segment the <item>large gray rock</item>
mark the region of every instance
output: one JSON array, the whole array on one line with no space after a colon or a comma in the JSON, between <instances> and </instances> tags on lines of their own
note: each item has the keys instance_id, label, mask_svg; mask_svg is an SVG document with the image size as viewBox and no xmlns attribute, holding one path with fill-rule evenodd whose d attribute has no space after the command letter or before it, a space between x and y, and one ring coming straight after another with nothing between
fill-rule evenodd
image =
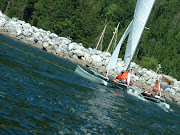
<instances>
[{"instance_id":1,"label":"large gray rock","mask_svg":"<svg viewBox=\"0 0 180 135\"><path fill-rule=\"evenodd\" d=\"M175 81L174 84L174 86L180 88L180 81Z\"/></svg>"},{"instance_id":2,"label":"large gray rock","mask_svg":"<svg viewBox=\"0 0 180 135\"><path fill-rule=\"evenodd\" d=\"M35 43L34 38L35 37L30 37L26 39L30 41L34 43Z\"/></svg>"},{"instance_id":3,"label":"large gray rock","mask_svg":"<svg viewBox=\"0 0 180 135\"><path fill-rule=\"evenodd\" d=\"M30 27L32 26L28 23L24 23L26 24L23 24L23 28L26 29L32 28Z\"/></svg>"},{"instance_id":4,"label":"large gray rock","mask_svg":"<svg viewBox=\"0 0 180 135\"><path fill-rule=\"evenodd\" d=\"M45 34L41 37L43 38L43 42L50 42L52 40Z\"/></svg>"},{"instance_id":5,"label":"large gray rock","mask_svg":"<svg viewBox=\"0 0 180 135\"><path fill-rule=\"evenodd\" d=\"M75 42L71 43L70 42L68 49L70 51L75 48L76 45L77 47L77 43L73 43Z\"/></svg>"},{"instance_id":6,"label":"large gray rock","mask_svg":"<svg viewBox=\"0 0 180 135\"><path fill-rule=\"evenodd\" d=\"M3 28L4 27L6 22L5 21L5 20L0 18L0 27Z\"/></svg>"},{"instance_id":7,"label":"large gray rock","mask_svg":"<svg viewBox=\"0 0 180 135\"><path fill-rule=\"evenodd\" d=\"M58 35L54 33L52 33L48 36L52 39L55 38L58 38Z\"/></svg>"},{"instance_id":8,"label":"large gray rock","mask_svg":"<svg viewBox=\"0 0 180 135\"><path fill-rule=\"evenodd\" d=\"M167 82L160 82L161 88L164 90L168 88L168 86Z\"/></svg>"},{"instance_id":9,"label":"large gray rock","mask_svg":"<svg viewBox=\"0 0 180 135\"><path fill-rule=\"evenodd\" d=\"M6 21L10 21L11 19L7 16L4 14L2 16Z\"/></svg>"},{"instance_id":10,"label":"large gray rock","mask_svg":"<svg viewBox=\"0 0 180 135\"><path fill-rule=\"evenodd\" d=\"M85 53L80 50L74 50L73 53L77 55L79 57L81 57L85 55Z\"/></svg>"},{"instance_id":11,"label":"large gray rock","mask_svg":"<svg viewBox=\"0 0 180 135\"><path fill-rule=\"evenodd\" d=\"M92 61L92 60L91 56L87 53L86 52L84 56L85 62L86 60L89 65Z\"/></svg>"},{"instance_id":12,"label":"large gray rock","mask_svg":"<svg viewBox=\"0 0 180 135\"><path fill-rule=\"evenodd\" d=\"M97 63L97 62L101 62L102 60L100 56L98 55L91 55L92 60Z\"/></svg>"},{"instance_id":13,"label":"large gray rock","mask_svg":"<svg viewBox=\"0 0 180 135\"><path fill-rule=\"evenodd\" d=\"M42 46L45 48L46 48L50 45L49 44L48 42L44 42Z\"/></svg>"},{"instance_id":14,"label":"large gray rock","mask_svg":"<svg viewBox=\"0 0 180 135\"><path fill-rule=\"evenodd\" d=\"M88 48L88 51L90 55L94 55L95 54L92 48Z\"/></svg>"},{"instance_id":15,"label":"large gray rock","mask_svg":"<svg viewBox=\"0 0 180 135\"><path fill-rule=\"evenodd\" d=\"M4 16L3 15L0 9L0 17Z\"/></svg>"},{"instance_id":16,"label":"large gray rock","mask_svg":"<svg viewBox=\"0 0 180 135\"><path fill-rule=\"evenodd\" d=\"M31 34L31 32L30 34L28 29L24 29L22 32L22 33L25 37L29 37Z\"/></svg>"},{"instance_id":17,"label":"large gray rock","mask_svg":"<svg viewBox=\"0 0 180 135\"><path fill-rule=\"evenodd\" d=\"M173 88L169 86L168 88L164 89L164 91L171 93L173 95L177 94L176 93L175 89L173 89Z\"/></svg>"},{"instance_id":18,"label":"large gray rock","mask_svg":"<svg viewBox=\"0 0 180 135\"><path fill-rule=\"evenodd\" d=\"M173 94L171 95L175 95L176 94L176 90L171 88L169 92Z\"/></svg>"},{"instance_id":19,"label":"large gray rock","mask_svg":"<svg viewBox=\"0 0 180 135\"><path fill-rule=\"evenodd\" d=\"M51 41L55 44L58 44L59 46L60 42L60 41L58 37L54 38L53 37Z\"/></svg>"},{"instance_id":20,"label":"large gray rock","mask_svg":"<svg viewBox=\"0 0 180 135\"><path fill-rule=\"evenodd\" d=\"M18 19L14 17L13 16L12 21L17 22L18 22Z\"/></svg>"},{"instance_id":21,"label":"large gray rock","mask_svg":"<svg viewBox=\"0 0 180 135\"><path fill-rule=\"evenodd\" d=\"M176 93L178 94L175 94L172 98L174 102L180 102L180 93Z\"/></svg>"},{"instance_id":22,"label":"large gray rock","mask_svg":"<svg viewBox=\"0 0 180 135\"><path fill-rule=\"evenodd\" d=\"M100 56L102 53L100 50L93 49L93 51L95 54Z\"/></svg>"}]
</instances>

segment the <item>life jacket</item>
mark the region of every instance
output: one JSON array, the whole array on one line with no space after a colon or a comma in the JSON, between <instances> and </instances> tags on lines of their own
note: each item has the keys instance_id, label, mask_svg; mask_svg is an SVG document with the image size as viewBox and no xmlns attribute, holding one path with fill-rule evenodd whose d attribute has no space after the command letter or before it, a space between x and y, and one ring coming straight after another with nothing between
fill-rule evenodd
<instances>
[{"instance_id":1,"label":"life jacket","mask_svg":"<svg viewBox=\"0 0 180 135\"><path fill-rule=\"evenodd\" d=\"M120 80L122 75L123 74L119 74L118 76L118 80Z\"/></svg>"},{"instance_id":2,"label":"life jacket","mask_svg":"<svg viewBox=\"0 0 180 135\"><path fill-rule=\"evenodd\" d=\"M127 78L127 74L130 72L124 72L121 77L121 79L126 79Z\"/></svg>"},{"instance_id":3,"label":"life jacket","mask_svg":"<svg viewBox=\"0 0 180 135\"><path fill-rule=\"evenodd\" d=\"M159 89L159 83L158 83L154 85L153 90L153 91L157 92Z\"/></svg>"}]
</instances>

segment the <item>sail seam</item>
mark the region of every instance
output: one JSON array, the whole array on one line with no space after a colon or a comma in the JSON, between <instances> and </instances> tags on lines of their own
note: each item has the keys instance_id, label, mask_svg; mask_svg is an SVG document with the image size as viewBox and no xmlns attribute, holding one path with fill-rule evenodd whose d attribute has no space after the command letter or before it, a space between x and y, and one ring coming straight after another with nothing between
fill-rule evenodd
<instances>
[{"instance_id":1,"label":"sail seam","mask_svg":"<svg viewBox=\"0 0 180 135\"><path fill-rule=\"evenodd\" d=\"M137 21L138 19L140 23L145 24L144 22L137 17L137 15L133 15L137 18Z\"/></svg>"},{"instance_id":2,"label":"sail seam","mask_svg":"<svg viewBox=\"0 0 180 135\"><path fill-rule=\"evenodd\" d=\"M152 9L148 7L143 1L144 0L140 0L144 6L148 8L149 10Z\"/></svg>"}]
</instances>

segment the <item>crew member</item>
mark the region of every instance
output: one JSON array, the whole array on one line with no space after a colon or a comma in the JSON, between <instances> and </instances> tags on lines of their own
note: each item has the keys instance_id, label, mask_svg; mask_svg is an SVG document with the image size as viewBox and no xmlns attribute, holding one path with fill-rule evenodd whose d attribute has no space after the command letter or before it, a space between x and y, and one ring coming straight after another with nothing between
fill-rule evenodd
<instances>
[{"instance_id":1,"label":"crew member","mask_svg":"<svg viewBox=\"0 0 180 135\"><path fill-rule=\"evenodd\" d=\"M128 86L131 85L130 74L130 70L128 70L128 71L123 73L120 79L121 82L125 84L128 84Z\"/></svg>"},{"instance_id":2,"label":"crew member","mask_svg":"<svg viewBox=\"0 0 180 135\"><path fill-rule=\"evenodd\" d=\"M159 85L158 81L157 79L153 88L153 92L155 92L155 95L158 96L161 88L160 87L160 83Z\"/></svg>"},{"instance_id":3,"label":"crew member","mask_svg":"<svg viewBox=\"0 0 180 135\"><path fill-rule=\"evenodd\" d=\"M152 92L147 91L143 92L148 95L158 96L161 88L160 87L160 83L159 85L158 80L156 80L155 85L154 84Z\"/></svg>"},{"instance_id":4,"label":"crew member","mask_svg":"<svg viewBox=\"0 0 180 135\"><path fill-rule=\"evenodd\" d=\"M122 76L122 74L125 72L123 71L118 75L117 79L120 80Z\"/></svg>"}]
</instances>

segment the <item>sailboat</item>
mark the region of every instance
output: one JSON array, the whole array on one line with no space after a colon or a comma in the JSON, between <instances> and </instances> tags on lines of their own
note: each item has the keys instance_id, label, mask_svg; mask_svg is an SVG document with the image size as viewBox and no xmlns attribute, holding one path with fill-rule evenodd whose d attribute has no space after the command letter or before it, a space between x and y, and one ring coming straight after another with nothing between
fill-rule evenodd
<instances>
[{"instance_id":1,"label":"sailboat","mask_svg":"<svg viewBox=\"0 0 180 135\"><path fill-rule=\"evenodd\" d=\"M125 53L124 60L125 69L126 71L129 67L133 58L139 42L148 19L152 9L155 2L155 0L137 0L137 2L134 14L133 20L132 20L124 33L121 38L112 55L106 68L107 74L106 72L106 76L104 76L92 70L89 70L89 72L78 65L75 71L77 73L85 78L89 79L90 80L106 86L117 87L126 90L129 94L136 95L145 99L141 93L144 91L137 88L131 86L129 87L125 84L119 83L121 82L115 83L111 80L113 79L109 79L108 75L109 71L115 68L117 63L118 57L120 50L122 44L127 37L128 35L128 39ZM151 100L155 102L164 102L164 99L160 98L155 98ZM152 98L150 97L149 97L150 99Z\"/></svg>"},{"instance_id":2,"label":"sailboat","mask_svg":"<svg viewBox=\"0 0 180 135\"><path fill-rule=\"evenodd\" d=\"M99 78L107 81L107 78L109 71L115 68L116 68L117 61L121 46L125 39L126 39L129 35L127 45L124 58L124 64L126 68L127 69L130 64L132 60L137 47L144 29L148 19L151 11L155 2L155 0L137 0L137 2L135 10L133 19L130 23L126 30L122 36L111 57L107 66L106 69L107 72L106 77L103 78ZM78 73L83 71L82 70L79 65L77 68ZM106 85L108 84L103 82L104 84ZM95 71L91 71L94 73L96 72ZM85 77L88 75L86 74L84 77ZM99 74L100 73L95 73L97 74ZM95 80L96 82L96 79Z\"/></svg>"}]
</instances>

